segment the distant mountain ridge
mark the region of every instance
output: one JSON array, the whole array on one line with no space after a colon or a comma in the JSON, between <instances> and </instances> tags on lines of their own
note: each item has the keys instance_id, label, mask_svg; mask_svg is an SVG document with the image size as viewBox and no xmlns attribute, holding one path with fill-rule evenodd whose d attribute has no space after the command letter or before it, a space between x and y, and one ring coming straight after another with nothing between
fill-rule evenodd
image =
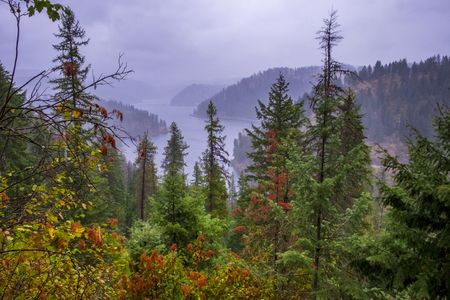
<instances>
[{"instance_id":1,"label":"distant mountain ridge","mask_svg":"<svg viewBox=\"0 0 450 300\"><path fill-rule=\"evenodd\" d=\"M191 84L179 92L173 97L171 101L171 105L182 106L195 106L206 99L210 98L224 87L223 85L201 84Z\"/></svg>"},{"instance_id":2,"label":"distant mountain ridge","mask_svg":"<svg viewBox=\"0 0 450 300\"><path fill-rule=\"evenodd\" d=\"M194 115L198 117L205 117L208 103L210 99L216 104L218 115L222 117L233 118L255 119L255 108L258 99L264 102L267 101L267 96L271 86L280 73L284 75L286 79L290 84L290 94L293 99L297 100L305 94L310 92L311 88L316 76L321 68L314 66L291 69L286 67L278 68L272 68L267 70L242 79L235 84L227 87L218 93L200 103L194 111Z\"/></svg>"},{"instance_id":3,"label":"distant mountain ridge","mask_svg":"<svg viewBox=\"0 0 450 300\"><path fill-rule=\"evenodd\" d=\"M374 66L362 66L357 73L359 78L347 76L341 80L341 85L350 87L356 92L356 98L361 107L361 111L364 115L364 122L368 138L376 142L382 142L384 138L389 137L403 138L409 134L408 126L414 127L430 138L432 134L431 122L437 111L437 103L450 105L450 60L448 56L433 56L423 61L409 63L404 59L385 64L377 61ZM255 119L255 108L258 100L267 102L269 89L279 74L283 74L289 84L289 93L294 100L298 100L311 92L312 85L316 82L320 67L289 68L272 68L243 79L233 85L227 87L213 96L212 100L216 105L220 117ZM204 118L209 99L205 99L194 111L194 116ZM309 111L309 104L305 102L305 110ZM346 66L351 69L356 70L353 66Z\"/></svg>"}]
</instances>

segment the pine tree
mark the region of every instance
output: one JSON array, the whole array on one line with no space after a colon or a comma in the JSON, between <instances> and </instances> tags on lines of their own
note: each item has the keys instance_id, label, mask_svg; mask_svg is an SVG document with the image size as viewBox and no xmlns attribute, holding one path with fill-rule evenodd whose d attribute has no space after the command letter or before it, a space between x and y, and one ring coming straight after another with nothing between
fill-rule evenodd
<instances>
[{"instance_id":1,"label":"pine tree","mask_svg":"<svg viewBox=\"0 0 450 300\"><path fill-rule=\"evenodd\" d=\"M303 135L301 131L307 122L302 106L303 102L295 103L289 95L289 85L281 73L269 92L267 104L259 100L256 114L260 122L259 126L252 125L251 130L245 130L252 143L252 151L248 155L252 162L247 170L249 183L245 185L240 178L240 183L246 194L239 196L239 208L234 215L238 225L234 231L245 233L246 244L243 253L252 257L264 256L268 268L278 277L276 292L279 298L289 298L294 292L282 282L286 282L287 269L280 267L277 263L280 254L287 250L292 240L292 228L290 228L288 219L292 207L290 203L295 195L293 183L292 169L289 164L291 160L300 155L303 146Z\"/></svg>"},{"instance_id":2,"label":"pine tree","mask_svg":"<svg viewBox=\"0 0 450 300\"><path fill-rule=\"evenodd\" d=\"M335 84L337 77L342 71L342 65L332 58L332 52L333 48L343 37L339 35L337 19L337 15L334 10L330 15L329 19L324 20L324 25L318 33L318 37L319 43L324 55L322 72L320 75L318 84L314 88L314 95L311 99L311 104L316 117L317 126L313 127L313 136L317 137L316 149L318 157L318 183L323 184L325 179L332 176L332 168L335 167L332 163L332 158L337 153L332 153L334 140L332 134L337 131L335 117L338 107L338 99L341 95L341 88ZM313 289L316 293L319 289L320 264L323 234L322 230L324 209L324 204L318 201L315 210L316 219L315 226L316 233L315 242L314 264L315 268L313 283Z\"/></svg>"},{"instance_id":3,"label":"pine tree","mask_svg":"<svg viewBox=\"0 0 450 300\"><path fill-rule=\"evenodd\" d=\"M193 174L194 178L192 184L193 185L197 187L201 186L202 185L204 181L204 177L203 176L199 161L194 164Z\"/></svg>"},{"instance_id":4,"label":"pine tree","mask_svg":"<svg viewBox=\"0 0 450 300\"><path fill-rule=\"evenodd\" d=\"M334 48L342 38L339 34L336 11L333 11L328 19L324 20L324 26L319 32L318 38L324 56L322 72L310 98L311 105L315 120L307 129L306 138L309 142L306 153L296 159L296 188L298 196L295 200L293 209L298 228L298 236L302 236L302 250L312 254L312 282L313 298L325 296L339 298L361 292L357 279L348 275L353 273L348 263L351 258L351 237L362 233L365 227L364 219L369 209L369 198L363 186L368 182L370 161L362 130L361 117L351 92L343 90L339 84L339 76L348 72L332 56ZM344 291L335 285L339 282L338 286L347 287ZM361 177L355 179L355 174Z\"/></svg>"},{"instance_id":5,"label":"pine tree","mask_svg":"<svg viewBox=\"0 0 450 300\"><path fill-rule=\"evenodd\" d=\"M138 217L137 197L138 177L138 172L136 164L132 162L128 161L126 164L125 173L126 196L125 211L125 218L124 225L126 234L130 232L127 230L129 230L133 224L133 223Z\"/></svg>"},{"instance_id":6,"label":"pine tree","mask_svg":"<svg viewBox=\"0 0 450 300\"><path fill-rule=\"evenodd\" d=\"M223 135L224 127L220 122L217 116L217 111L215 105L210 100L207 111L207 117L205 129L207 133L207 148L203 154L203 164L207 194L206 210L214 216L224 217L228 215L226 203L228 198L225 181L228 176L226 168L229 166L228 153L225 149L225 136Z\"/></svg>"},{"instance_id":7,"label":"pine tree","mask_svg":"<svg viewBox=\"0 0 450 300\"><path fill-rule=\"evenodd\" d=\"M259 127L252 124L252 130L246 130L247 135L250 137L253 151L248 154L252 161L247 171L250 173L250 177L258 182L270 180L281 176L289 179L289 174L287 174L287 162L294 153L294 151L300 147L300 128L306 124L306 119L303 114L302 103L295 103L288 94L289 90L289 84L285 81L284 77L281 73L271 88L267 105L258 99L259 108L256 108L256 116L261 122ZM284 181L282 188L276 191L276 201L289 202L289 198L290 184L289 180ZM287 148L282 145L293 143L294 148Z\"/></svg>"},{"instance_id":8,"label":"pine tree","mask_svg":"<svg viewBox=\"0 0 450 300\"><path fill-rule=\"evenodd\" d=\"M235 178L234 174L232 174L229 179L228 183L229 199L228 201L230 208L236 208L237 206L237 202L238 194L236 186Z\"/></svg>"},{"instance_id":9,"label":"pine tree","mask_svg":"<svg viewBox=\"0 0 450 300\"><path fill-rule=\"evenodd\" d=\"M106 111L103 115L97 111L98 104L94 103L97 98L86 91L85 82L90 66L84 66L85 60L79 49L87 45L89 40L85 38L85 33L71 10L67 8L62 15L58 31L55 35L59 42L53 46L59 55L52 61L57 64L53 69L61 76L50 81L55 92L55 102L53 106L55 117L59 124L50 128L52 134L58 138L51 137L58 151L52 154L56 156L68 179L67 188L72 189L78 201L84 203L95 202L98 195L99 205L106 205L106 195L99 195L102 191L95 187L104 181L98 173L91 168L92 160L92 153L97 151L96 147L102 142L101 153L107 157L107 147L116 148L115 138L104 130L106 126L105 120L108 116ZM103 138L98 132L103 132ZM103 171L107 169L102 166Z\"/></svg>"},{"instance_id":10,"label":"pine tree","mask_svg":"<svg viewBox=\"0 0 450 300\"><path fill-rule=\"evenodd\" d=\"M413 299L446 299L450 293L450 286L448 278L450 278L450 181L449 177L450 169L449 157L450 149L450 109L441 107L438 117L434 120L435 136L433 140L428 139L415 130L414 140L408 140L409 161L405 163L399 162L397 158L385 152L383 164L387 172L393 175L394 185L385 184L382 189L382 202L388 207L386 221L381 235L370 241L359 256L359 263L362 273L370 278L370 284L388 292L392 298Z\"/></svg>"},{"instance_id":11,"label":"pine tree","mask_svg":"<svg viewBox=\"0 0 450 300\"><path fill-rule=\"evenodd\" d=\"M184 169L185 165L184 158L187 154L188 145L184 141L184 139L180 131L175 122L170 125L170 137L168 141L167 145L164 149L164 159L162 165L164 171L166 176L173 176L177 174L184 174Z\"/></svg>"},{"instance_id":12,"label":"pine tree","mask_svg":"<svg viewBox=\"0 0 450 300\"><path fill-rule=\"evenodd\" d=\"M165 148L164 154L163 167L165 172L162 185L155 204L156 212L153 217L153 221L161 227L163 231L164 240L168 246L176 243L179 247L184 246L190 241L195 238L198 231L197 226L198 221L196 211L187 195L187 186L184 171L186 151L188 147L180 131L177 127L175 123L172 123L170 129L171 134Z\"/></svg>"},{"instance_id":13,"label":"pine tree","mask_svg":"<svg viewBox=\"0 0 450 300\"><path fill-rule=\"evenodd\" d=\"M26 141L21 141L14 132L17 127L24 126L30 122L19 118L19 114L10 109L5 116L5 122L0 125L2 129L0 132L0 173L5 174L7 170L12 171L19 171L25 169L31 161L32 156L26 144ZM11 79L9 74L7 73L2 64L0 64L0 107L3 107L6 99ZM20 107L25 101L24 94L19 93L13 96L9 105L13 107ZM11 120L15 118L15 121L10 123L11 130L7 130L7 120Z\"/></svg>"},{"instance_id":14,"label":"pine tree","mask_svg":"<svg viewBox=\"0 0 450 300\"><path fill-rule=\"evenodd\" d=\"M54 35L62 41L52 47L60 54L52 61L58 64L54 69L64 76L50 81L54 84L54 88L57 92L56 97L66 101L70 101L74 108L85 107L89 102L95 98L91 95L87 94L84 88L84 82L89 71L89 66L83 66L85 62L85 57L80 54L79 48L88 44L90 40L85 38L85 30L81 27L79 23L75 18L73 11L67 8L62 16L61 23L58 27L59 33Z\"/></svg>"},{"instance_id":15,"label":"pine tree","mask_svg":"<svg viewBox=\"0 0 450 300\"><path fill-rule=\"evenodd\" d=\"M138 146L138 154L137 163L139 166L138 170L139 176L138 184L139 188L137 190L139 194L138 198L139 200L139 215L142 220L145 218L145 204L149 198L155 195L157 190L157 171L155 161L156 147L150 139L147 133L145 133Z\"/></svg>"},{"instance_id":16,"label":"pine tree","mask_svg":"<svg viewBox=\"0 0 450 300\"><path fill-rule=\"evenodd\" d=\"M362 120L362 115L360 112L360 107L356 102L355 96L352 90L348 89L340 102L338 122L340 134L340 144L339 155L344 160L343 164L351 168L345 170L346 173L342 176L339 184L337 184L338 189L335 190L334 202L337 208L341 211L345 210L353 205L353 199L357 198L368 187L369 183L368 176L371 172L369 163L370 159L370 150L365 142L364 127ZM350 163L352 162L361 161L363 164Z\"/></svg>"}]
</instances>

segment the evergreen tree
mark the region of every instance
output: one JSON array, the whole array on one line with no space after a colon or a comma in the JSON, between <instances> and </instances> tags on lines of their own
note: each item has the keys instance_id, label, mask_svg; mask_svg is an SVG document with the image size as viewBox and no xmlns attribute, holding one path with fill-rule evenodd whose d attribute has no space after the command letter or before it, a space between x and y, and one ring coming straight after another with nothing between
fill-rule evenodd
<instances>
[{"instance_id":1,"label":"evergreen tree","mask_svg":"<svg viewBox=\"0 0 450 300\"><path fill-rule=\"evenodd\" d=\"M449 159L450 147L450 110L441 108L440 115L433 121L436 134L434 140L427 139L415 130L415 140L408 141L409 163L400 163L397 158L385 153L383 164L386 170L393 175L394 185L385 184L382 189L382 202L388 207L386 221L383 232L380 236L375 238L364 247L359 256L361 272L369 277L371 286L388 292L392 298L415 299L446 299L450 293L450 234L450 181L449 177L450 167Z\"/></svg>"},{"instance_id":2,"label":"evergreen tree","mask_svg":"<svg viewBox=\"0 0 450 300\"><path fill-rule=\"evenodd\" d=\"M277 80L272 86L269 95L268 105L265 105L262 101L258 100L259 107L256 108L256 115L260 122L260 126L256 126L252 124L252 130L246 130L247 135L250 137L253 151L248 154L253 163L247 168L251 178L258 182L271 180L270 176L278 178L280 176L290 179L287 173L287 162L294 153L294 151L300 147L300 128L306 124L306 119L303 114L302 103L295 103L288 94L289 88L289 84L285 81L284 76L280 74ZM277 193L277 201L289 202L289 198L290 184L289 180L285 180L284 184ZM289 144L294 143L294 148L286 148L281 144Z\"/></svg>"},{"instance_id":3,"label":"evergreen tree","mask_svg":"<svg viewBox=\"0 0 450 300\"><path fill-rule=\"evenodd\" d=\"M228 202L230 207L232 208L236 208L237 206L237 201L238 193L236 187L235 177L234 174L232 174L229 179L228 184L229 196L229 200Z\"/></svg>"},{"instance_id":4,"label":"evergreen tree","mask_svg":"<svg viewBox=\"0 0 450 300\"><path fill-rule=\"evenodd\" d=\"M210 101L207 111L207 118L205 128L207 135L207 148L203 154L203 164L207 194L206 210L214 216L226 217L228 213L226 203L228 198L225 181L228 176L226 168L229 166L228 153L225 149L225 137L223 134L224 126L220 124L217 114L216 108L212 101Z\"/></svg>"},{"instance_id":5,"label":"evergreen tree","mask_svg":"<svg viewBox=\"0 0 450 300\"><path fill-rule=\"evenodd\" d=\"M0 123L1 128L0 133L0 173L4 174L7 170L16 172L25 169L29 164L31 162L32 156L25 141L21 141L17 136L17 132L15 135L15 130L26 124L31 125L25 120L21 118L19 113L9 109L4 118L5 121ZM11 79L10 76L4 68L2 64L0 64L0 107L3 107L5 103ZM9 104L12 107L20 107L25 101L25 95L20 93L13 96ZM9 119L10 124L7 123Z\"/></svg>"},{"instance_id":6,"label":"evergreen tree","mask_svg":"<svg viewBox=\"0 0 450 300\"><path fill-rule=\"evenodd\" d=\"M200 186L204 183L204 179L203 177L201 168L199 162L196 162L194 165L193 175L194 177L192 184L195 186L199 187Z\"/></svg>"},{"instance_id":7,"label":"evergreen tree","mask_svg":"<svg viewBox=\"0 0 450 300\"><path fill-rule=\"evenodd\" d=\"M126 161L124 156L119 151L115 150L110 152L112 153L107 157L106 161L108 169L104 175L107 180L107 185L104 189L107 193L107 198L109 199L109 203L107 213L107 217L112 218L117 218L121 226L125 225L126 217L126 211L128 200L129 195L127 191L125 180L125 175Z\"/></svg>"},{"instance_id":8,"label":"evergreen tree","mask_svg":"<svg viewBox=\"0 0 450 300\"><path fill-rule=\"evenodd\" d=\"M198 214L194 202L198 199L192 199L188 197L184 171L185 159L187 146L181 133L174 122L172 123L170 129L171 134L164 152L163 168L165 169L165 173L162 185L155 204L156 212L153 216L153 221L161 227L163 232L163 239L168 246L175 244L181 247L186 245L187 243L195 238L198 231L197 225L198 221Z\"/></svg>"},{"instance_id":9,"label":"evergreen tree","mask_svg":"<svg viewBox=\"0 0 450 300\"><path fill-rule=\"evenodd\" d=\"M139 143L138 148L138 154L137 163L139 167L137 171L139 174L138 187L139 211L139 215L142 220L145 218L145 204L149 199L151 197L155 195L157 190L157 171L155 161L156 147L150 139L146 133Z\"/></svg>"},{"instance_id":10,"label":"evergreen tree","mask_svg":"<svg viewBox=\"0 0 450 300\"><path fill-rule=\"evenodd\" d=\"M351 259L351 237L362 233L365 227L364 217L368 210L368 197L363 188L368 181L370 160L362 131L361 117L350 90L346 92L337 84L339 75L348 73L341 64L333 59L333 49L342 38L339 34L336 12L332 12L329 18L324 21L324 26L319 32L318 38L324 55L323 66L318 82L314 87L314 92L310 99L315 121L307 130L308 148L310 152L296 159L297 196L294 206L294 214L298 223L298 235L302 237L301 249L313 254L311 258L313 267L312 282L313 298L325 296L341 298L361 292L357 279L347 275L352 273L347 261ZM346 286L345 291L335 287L335 282L340 282L341 287ZM355 178L355 173L361 177Z\"/></svg>"},{"instance_id":11,"label":"evergreen tree","mask_svg":"<svg viewBox=\"0 0 450 300\"><path fill-rule=\"evenodd\" d=\"M307 122L303 112L302 103L295 103L289 95L289 85L281 73L271 88L267 105L260 100L256 109L257 118L261 121L259 126L252 125L252 130L246 130L252 144L252 151L248 154L252 162L248 169L250 184L251 188L242 182L242 177L240 184L247 194L239 197L239 209L235 219L238 225L235 229L235 232L245 233L246 245L243 252L246 256L254 257L263 256L266 266L277 278L277 297L283 298L292 296L293 290L284 285L286 272L287 271L277 265L279 254L287 250L292 240L292 229L289 225L288 217L292 207L290 203L294 196L292 170L288 164L295 157L299 156L303 145L301 129Z\"/></svg>"},{"instance_id":12,"label":"evergreen tree","mask_svg":"<svg viewBox=\"0 0 450 300\"><path fill-rule=\"evenodd\" d=\"M109 200L105 192L96 187L104 184L105 179L91 168L92 160L91 153L97 153L97 145L103 156L107 156L108 148L116 149L116 143L110 129L108 133L105 121L108 117L108 112L99 109L99 105L94 103L97 98L86 91L85 81L89 70L89 66L84 66L85 60L79 49L87 45L89 40L85 38L85 33L71 10L67 8L61 16L61 23L58 27L59 32L55 35L60 42L53 46L59 55L52 61L57 64L53 70L58 72L60 77L50 81L55 92L55 102L52 107L55 114L54 118L60 123L50 128L52 134L60 138L51 138L54 142L53 148L59 149L54 153L67 178L66 184L68 189L73 189L75 196L81 204L98 201L99 210L92 211L92 215L103 215L100 206L106 206ZM94 221L91 217L84 221ZM101 171L106 171L105 165Z\"/></svg>"},{"instance_id":13,"label":"evergreen tree","mask_svg":"<svg viewBox=\"0 0 450 300\"><path fill-rule=\"evenodd\" d=\"M126 193L125 214L123 225L125 233L129 234L129 229L131 228L134 221L138 218L137 197L137 189L138 185L137 178L138 173L137 166L133 162L127 161L125 166L124 173L124 180L126 189Z\"/></svg>"},{"instance_id":14,"label":"evergreen tree","mask_svg":"<svg viewBox=\"0 0 450 300\"><path fill-rule=\"evenodd\" d=\"M371 171L370 166L370 150L368 146L365 142L364 129L360 107L356 102L355 96L352 90L347 89L340 105L340 111L338 119L340 131L340 147L339 154L344 161L343 164L349 167L341 177L341 181L337 185L338 189L335 191L334 202L337 208L341 211L345 210L353 205L353 199L357 198L362 192L368 189L370 183L369 179ZM362 164L351 163L352 161L361 161Z\"/></svg>"},{"instance_id":15,"label":"evergreen tree","mask_svg":"<svg viewBox=\"0 0 450 300\"><path fill-rule=\"evenodd\" d=\"M184 169L185 165L184 158L187 154L188 145L184 141L184 139L180 131L175 122L170 125L170 137L168 141L167 145L164 149L164 159L162 165L164 171L166 176L173 176L177 174L181 174L184 175Z\"/></svg>"},{"instance_id":16,"label":"evergreen tree","mask_svg":"<svg viewBox=\"0 0 450 300\"><path fill-rule=\"evenodd\" d=\"M324 55L322 72L320 75L318 84L314 88L314 95L311 99L311 104L316 117L317 126L312 127L312 135L317 138L316 148L318 159L318 182L321 186L327 177L332 177L335 165L331 162L336 159L336 153L333 153L336 146L332 144L335 140L332 134L337 132L335 115L338 109L338 101L342 91L340 87L335 84L337 77L342 71L342 65L332 58L332 53L333 47L343 38L339 35L336 11L333 11L330 15L329 19L324 20L324 25L318 33L319 43ZM316 293L319 289L320 264L323 234L322 229L325 206L321 201L316 201L318 202L315 208L316 221L315 226L316 231L314 261L315 269L313 283L313 288ZM325 203L329 206L329 203Z\"/></svg>"},{"instance_id":17,"label":"evergreen tree","mask_svg":"<svg viewBox=\"0 0 450 300\"><path fill-rule=\"evenodd\" d=\"M85 31L76 19L72 10L67 9L62 16L60 27L58 25L59 33L54 35L61 41L52 47L60 54L52 61L58 64L54 69L64 76L50 81L54 84L54 88L57 92L56 97L67 101L71 101L74 108L82 108L89 104L90 101L95 98L91 95L87 94L84 88L84 82L89 71L89 66L83 66L85 62L85 57L80 53L79 48L88 44L90 40L85 38Z\"/></svg>"},{"instance_id":18,"label":"evergreen tree","mask_svg":"<svg viewBox=\"0 0 450 300\"><path fill-rule=\"evenodd\" d=\"M48 131L44 129L39 131L26 129L23 128L33 128L36 124L40 124L40 120L34 117L30 118L31 114L26 114L20 109L15 109L22 107L26 101L25 93L21 92L16 93L8 100L8 92L11 85L11 90L15 90L16 88L9 74L0 62L0 108L4 108L4 115L0 119L0 181L8 178L9 185L12 187L7 190L9 201L8 209L5 214L0 212L1 223L3 228L8 228L13 224L17 224L23 217L26 203L30 201L30 193L19 186L31 186L40 180L45 180L47 176L41 176L40 171L45 168L39 166L38 161L43 166L46 161L45 157L41 155L42 149L29 141L39 141L44 138L48 138ZM36 170L36 174L30 177L30 173Z\"/></svg>"}]
</instances>

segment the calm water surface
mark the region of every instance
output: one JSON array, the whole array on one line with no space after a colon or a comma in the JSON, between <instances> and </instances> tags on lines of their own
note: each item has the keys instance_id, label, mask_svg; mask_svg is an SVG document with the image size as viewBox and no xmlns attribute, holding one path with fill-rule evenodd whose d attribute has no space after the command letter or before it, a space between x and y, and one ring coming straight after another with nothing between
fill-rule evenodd
<instances>
[{"instance_id":1,"label":"calm water surface","mask_svg":"<svg viewBox=\"0 0 450 300\"><path fill-rule=\"evenodd\" d=\"M146 110L157 115L161 118L166 121L168 127L172 122L176 122L182 133L186 142L189 146L186 161L187 166L185 172L191 174L195 163L199 158L206 147L206 134L204 130L205 120L191 116L195 107L188 107L172 106L168 104L159 104L145 101L134 104L135 107ZM238 120L220 119L221 123L225 126L226 144L226 150L228 151L231 161L233 150L233 141L244 128L250 127L252 121ZM157 147L157 164L160 169L162 160L162 156L169 134L165 134L152 139ZM128 160L134 161L136 156L136 151L133 146L122 149Z\"/></svg>"}]
</instances>

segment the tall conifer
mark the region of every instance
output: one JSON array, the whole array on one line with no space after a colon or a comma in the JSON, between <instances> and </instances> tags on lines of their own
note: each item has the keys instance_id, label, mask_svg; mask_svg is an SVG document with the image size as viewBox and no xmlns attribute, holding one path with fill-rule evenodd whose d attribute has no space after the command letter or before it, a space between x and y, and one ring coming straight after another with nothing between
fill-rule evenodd
<instances>
[{"instance_id":1,"label":"tall conifer","mask_svg":"<svg viewBox=\"0 0 450 300\"><path fill-rule=\"evenodd\" d=\"M155 161L156 147L153 143L148 136L147 131L142 138L138 146L138 157L137 159L139 179L138 180L138 192L139 206L138 204L139 215L141 219L145 219L145 205L148 200L151 196L155 195L157 187L157 171Z\"/></svg>"},{"instance_id":2,"label":"tall conifer","mask_svg":"<svg viewBox=\"0 0 450 300\"><path fill-rule=\"evenodd\" d=\"M318 40L323 53L323 67L310 99L315 121L307 130L307 137L311 154L300 160L298 170L304 174L298 177L297 188L299 197L295 204L295 210L300 227L299 234L309 241L312 249L307 248L312 252L313 270L312 282L313 298L320 297L326 293L328 297L344 297L348 291L360 286L352 280L349 262L351 255L349 249L341 248L337 245L348 243L351 236L361 232L364 227L364 217L368 209L368 197L363 192L363 183L368 181L370 160L362 131L361 117L354 103L354 97L350 91L345 91L339 84L339 76L350 72L344 69L342 65L333 58L333 50L342 38L339 34L336 11L333 11L318 33ZM333 282L339 282L349 288L345 291L338 289L334 290ZM360 178L353 178L356 173Z\"/></svg>"},{"instance_id":3,"label":"tall conifer","mask_svg":"<svg viewBox=\"0 0 450 300\"><path fill-rule=\"evenodd\" d=\"M172 122L170 126L170 137L164 150L164 161L163 159L162 167L166 175L173 176L177 174L184 174L184 170L185 164L184 159L187 154L188 145L184 141L182 134L175 122Z\"/></svg>"},{"instance_id":4,"label":"tall conifer","mask_svg":"<svg viewBox=\"0 0 450 300\"><path fill-rule=\"evenodd\" d=\"M226 203L228 197L226 188L227 168L229 165L228 153L225 149L225 136L223 135L224 127L220 122L217 116L217 111L214 103L210 100L207 111L207 118L205 128L207 135L207 148L203 154L203 163L207 193L207 197L206 210L215 216L225 217L228 213Z\"/></svg>"},{"instance_id":5,"label":"tall conifer","mask_svg":"<svg viewBox=\"0 0 450 300\"><path fill-rule=\"evenodd\" d=\"M156 210L154 217L154 221L160 225L163 230L164 239L167 245L177 244L179 246L183 246L196 237L197 231L197 220L196 209L190 206L187 195L187 186L184 171L186 151L188 147L180 131L175 123L172 123L170 127L170 136L165 148L163 164L164 174L162 185L155 204Z\"/></svg>"}]
</instances>

